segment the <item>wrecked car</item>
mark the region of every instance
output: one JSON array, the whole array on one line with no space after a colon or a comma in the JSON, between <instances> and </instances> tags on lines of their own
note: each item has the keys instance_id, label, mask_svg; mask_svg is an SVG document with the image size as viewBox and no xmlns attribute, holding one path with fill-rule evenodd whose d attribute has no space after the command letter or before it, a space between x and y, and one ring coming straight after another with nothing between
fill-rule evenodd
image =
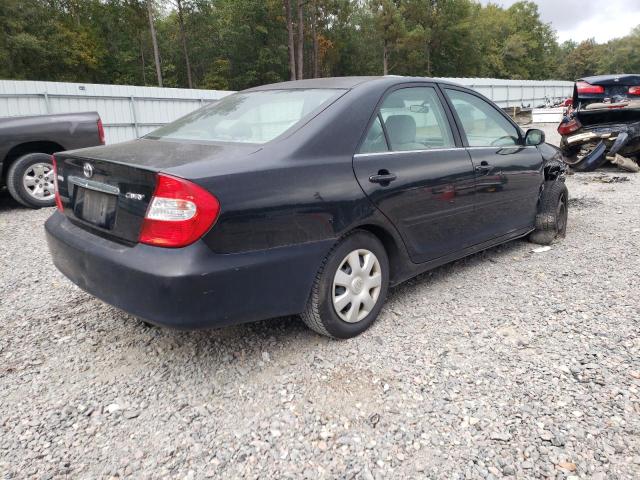
<instances>
[{"instance_id":1,"label":"wrecked car","mask_svg":"<svg viewBox=\"0 0 640 480\"><path fill-rule=\"evenodd\" d=\"M345 77L302 80L258 87L228 96L215 105L208 105L139 139L115 145L64 152L54 157L57 210L46 223L48 245L57 268L82 289L151 323L183 329L208 328L297 314L314 331L336 338L352 338L372 325L382 308L389 287L425 271L504 242L527 236L533 243L548 244L567 233L568 193L559 151L545 143L545 133L534 128L524 132L497 105L472 90L444 81L407 77Z\"/></svg>"},{"instance_id":2,"label":"wrecked car","mask_svg":"<svg viewBox=\"0 0 640 480\"><path fill-rule=\"evenodd\" d=\"M627 171L636 172L640 171L639 159L640 155L640 75L603 75L578 79L575 84L572 101L557 130L562 136L560 146L566 162L576 171L593 171L608 161Z\"/></svg>"}]
</instances>

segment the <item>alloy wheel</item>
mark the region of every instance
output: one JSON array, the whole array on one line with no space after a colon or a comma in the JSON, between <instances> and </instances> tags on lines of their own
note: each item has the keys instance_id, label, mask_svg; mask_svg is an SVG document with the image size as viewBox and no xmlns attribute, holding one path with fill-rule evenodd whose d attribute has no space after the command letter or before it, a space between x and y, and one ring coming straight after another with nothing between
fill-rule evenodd
<instances>
[{"instance_id":1,"label":"alloy wheel","mask_svg":"<svg viewBox=\"0 0 640 480\"><path fill-rule=\"evenodd\" d=\"M36 200L47 201L53 199L55 195L53 174L54 176L53 165L46 163L35 163L27 168L23 176L23 185L27 193Z\"/></svg>"}]
</instances>

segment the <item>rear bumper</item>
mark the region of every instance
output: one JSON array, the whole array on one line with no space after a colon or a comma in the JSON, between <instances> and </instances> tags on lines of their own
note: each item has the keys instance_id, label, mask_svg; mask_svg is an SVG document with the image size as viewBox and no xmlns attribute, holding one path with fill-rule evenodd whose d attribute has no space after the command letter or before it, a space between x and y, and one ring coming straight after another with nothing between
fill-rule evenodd
<instances>
[{"instance_id":1,"label":"rear bumper","mask_svg":"<svg viewBox=\"0 0 640 480\"><path fill-rule=\"evenodd\" d=\"M560 147L565 151L573 148L577 148L584 144L591 143L605 142L608 148L613 147L621 134L625 134L624 142L618 142L617 150L624 154L635 153L640 150L640 122L629 122L627 123L619 123L587 125L582 127L577 131L567 135L562 135Z\"/></svg>"},{"instance_id":2,"label":"rear bumper","mask_svg":"<svg viewBox=\"0 0 640 480\"><path fill-rule=\"evenodd\" d=\"M332 240L239 254L215 254L201 241L184 248L168 249L139 244L133 247L125 246L97 236L74 225L57 211L45 224L47 241L55 266L74 283L87 292L114 306L157 325L181 329L200 329L241 323L300 313L304 308L315 276L322 260L333 244Z\"/></svg>"}]
</instances>

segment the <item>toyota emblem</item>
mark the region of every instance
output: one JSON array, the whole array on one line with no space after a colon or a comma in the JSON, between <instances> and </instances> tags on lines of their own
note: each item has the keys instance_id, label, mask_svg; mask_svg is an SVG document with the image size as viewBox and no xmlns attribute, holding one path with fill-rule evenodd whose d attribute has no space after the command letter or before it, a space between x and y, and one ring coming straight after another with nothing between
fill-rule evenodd
<instances>
[{"instance_id":1,"label":"toyota emblem","mask_svg":"<svg viewBox=\"0 0 640 480\"><path fill-rule=\"evenodd\" d=\"M93 168L89 163L85 163L83 167L83 172L85 177L90 178L92 177L94 172Z\"/></svg>"}]
</instances>

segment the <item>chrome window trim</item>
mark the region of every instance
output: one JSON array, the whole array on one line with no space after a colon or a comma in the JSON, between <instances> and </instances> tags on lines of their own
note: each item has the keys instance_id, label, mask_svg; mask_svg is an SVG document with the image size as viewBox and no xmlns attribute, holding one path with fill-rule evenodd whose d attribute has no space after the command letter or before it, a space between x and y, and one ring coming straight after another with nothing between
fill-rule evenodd
<instances>
[{"instance_id":1,"label":"chrome window trim","mask_svg":"<svg viewBox=\"0 0 640 480\"><path fill-rule=\"evenodd\" d=\"M443 151L464 150L466 147L448 147L446 148L420 149L421 150L406 150L386 151L380 152L358 153L354 154L354 157L363 157L375 155L386 155L416 153L434 152Z\"/></svg>"},{"instance_id":2,"label":"chrome window trim","mask_svg":"<svg viewBox=\"0 0 640 480\"><path fill-rule=\"evenodd\" d=\"M520 145L507 145L503 146L484 146L462 147L455 147L439 148L415 150L395 151L387 151L363 153L358 153L354 154L354 158L384 155L405 154L430 152L449 151L464 150L497 149L524 148L536 148L536 146L526 145L528 146Z\"/></svg>"},{"instance_id":3,"label":"chrome window trim","mask_svg":"<svg viewBox=\"0 0 640 480\"><path fill-rule=\"evenodd\" d=\"M68 176L67 179L69 183L91 190L113 195L120 195L120 190L118 187L87 179L75 176Z\"/></svg>"},{"instance_id":4,"label":"chrome window trim","mask_svg":"<svg viewBox=\"0 0 640 480\"><path fill-rule=\"evenodd\" d=\"M466 147L466 149L471 150L486 149L493 148L500 149L521 148L534 148L537 146L533 145L521 145L515 144L513 145L508 145L480 146L472 146Z\"/></svg>"}]
</instances>

